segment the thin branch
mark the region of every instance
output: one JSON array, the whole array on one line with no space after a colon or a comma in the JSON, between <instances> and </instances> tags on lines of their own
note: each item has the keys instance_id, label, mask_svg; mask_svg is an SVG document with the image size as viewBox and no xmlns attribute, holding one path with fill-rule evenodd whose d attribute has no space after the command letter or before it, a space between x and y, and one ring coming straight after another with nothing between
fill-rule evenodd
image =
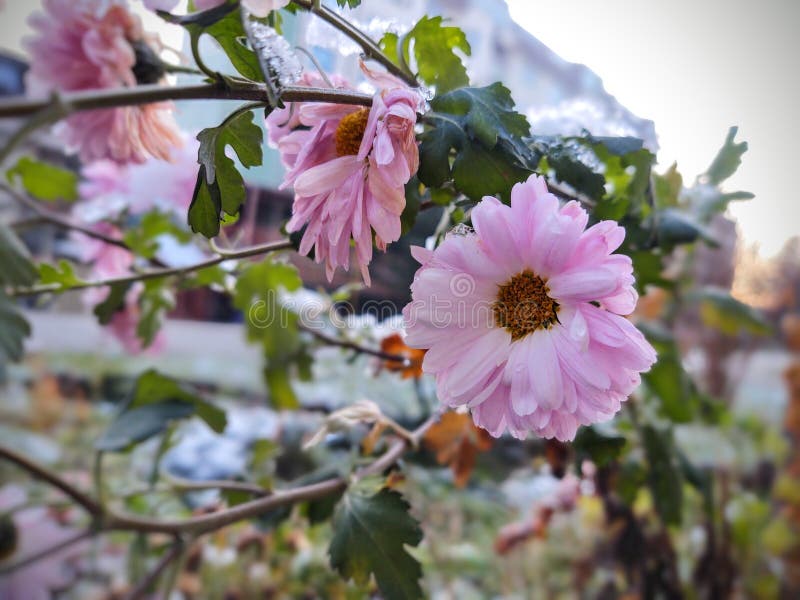
<instances>
[{"instance_id":1,"label":"thin branch","mask_svg":"<svg viewBox=\"0 0 800 600\"><path fill-rule=\"evenodd\" d=\"M48 222L62 228L77 231L91 238L131 251L131 248L121 239L109 236L94 230L82 224L73 221L67 217L44 207L26 195L21 193L5 183L0 183L0 190L6 193L18 202L32 211L44 222Z\"/></svg>"},{"instance_id":2,"label":"thin branch","mask_svg":"<svg viewBox=\"0 0 800 600\"><path fill-rule=\"evenodd\" d=\"M89 529L80 532L56 544L8 565L0 566L0 577L9 574L55 554L79 542L89 538L95 535L96 531Z\"/></svg>"},{"instance_id":3,"label":"thin branch","mask_svg":"<svg viewBox=\"0 0 800 600\"><path fill-rule=\"evenodd\" d=\"M44 285L25 288L8 289L9 296L19 297L37 295L47 293L59 293L97 287L127 284L141 281L181 275L217 265L228 260L239 259L266 254L271 252L294 248L293 244L288 240L282 240L233 251L196 263L179 267L148 270L131 275L92 281L84 281L70 287L61 289L58 285Z\"/></svg>"},{"instance_id":4,"label":"thin branch","mask_svg":"<svg viewBox=\"0 0 800 600\"><path fill-rule=\"evenodd\" d=\"M15 464L35 477L44 481L55 487L71 498L92 515L96 517L103 513L103 508L97 501L62 478L57 474L51 471L45 467L34 462L13 450L4 446L0 445L0 457Z\"/></svg>"},{"instance_id":5,"label":"thin branch","mask_svg":"<svg viewBox=\"0 0 800 600\"><path fill-rule=\"evenodd\" d=\"M169 86L154 84L123 88L90 90L59 94L51 98L34 99L23 97L10 98L0 101L0 118L17 117L32 115L58 105L62 110L56 110L57 119L78 111L144 104L172 100L193 100L206 99L258 101L268 103L267 89L263 84L253 83L238 83L233 87L212 83ZM372 106L372 96L360 92L336 89L295 86L289 86L282 89L281 100L288 102L323 102Z\"/></svg>"},{"instance_id":6,"label":"thin branch","mask_svg":"<svg viewBox=\"0 0 800 600\"><path fill-rule=\"evenodd\" d=\"M310 334L327 345L340 347L352 350L358 353L370 355L388 361L404 363L406 365L410 364L409 358L403 356L384 352L362 346L357 343L332 337L318 330L298 322L298 328Z\"/></svg>"},{"instance_id":7,"label":"thin branch","mask_svg":"<svg viewBox=\"0 0 800 600\"><path fill-rule=\"evenodd\" d=\"M382 64L389 72L398 77L412 87L417 87L419 84L413 74L394 63L380 48L372 39L334 11L313 0L295 0L294 4L314 14L356 42L362 49L366 56Z\"/></svg>"},{"instance_id":8,"label":"thin branch","mask_svg":"<svg viewBox=\"0 0 800 600\"><path fill-rule=\"evenodd\" d=\"M136 600L145 596L148 591L158 580L167 567L180 556L184 549L184 542L180 537L176 537L171 547L161 558L150 572L125 596L126 600Z\"/></svg>"}]
</instances>

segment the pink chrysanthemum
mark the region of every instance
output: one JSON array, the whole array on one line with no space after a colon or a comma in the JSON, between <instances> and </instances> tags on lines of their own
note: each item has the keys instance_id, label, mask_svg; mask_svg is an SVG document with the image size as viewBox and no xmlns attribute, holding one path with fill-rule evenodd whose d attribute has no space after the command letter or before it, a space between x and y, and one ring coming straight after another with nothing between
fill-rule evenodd
<instances>
[{"instance_id":1,"label":"pink chrysanthemum","mask_svg":"<svg viewBox=\"0 0 800 600\"><path fill-rule=\"evenodd\" d=\"M405 206L404 186L418 168L418 151L414 130L420 98L416 92L393 80L394 87L382 89L374 95L372 107L368 109L350 105L310 103L295 108L298 124L308 128L287 133L283 130L271 135L281 151L284 163L291 166L281 187L294 186L295 194L292 217L286 231L295 232L306 226L299 249L301 254L307 254L314 248L316 262L325 262L329 280L338 266L348 270L350 257L350 240L354 240L357 259L364 280L369 284L368 265L372 257L372 233L374 229L376 246L384 251L388 243L398 240L401 231L400 216ZM282 122L272 121L273 126Z\"/></svg>"},{"instance_id":2,"label":"pink chrysanthemum","mask_svg":"<svg viewBox=\"0 0 800 600\"><path fill-rule=\"evenodd\" d=\"M32 62L26 79L30 90L35 93L131 87L141 83L155 83L164 74L153 51L146 43L140 20L128 10L125 0L44 0L45 13L35 13L29 22L37 34L26 41ZM59 128L66 142L79 151L82 160L89 161L108 158L121 163L142 162L151 156L167 159L172 147L180 144L179 131L171 115L172 103L156 103L147 105L88 111L70 116Z\"/></svg>"},{"instance_id":3,"label":"pink chrysanthemum","mask_svg":"<svg viewBox=\"0 0 800 600\"><path fill-rule=\"evenodd\" d=\"M562 440L573 440L578 426L609 420L640 382L640 372L649 369L656 359L655 351L636 328L621 315L632 313L637 301L630 257L612 253L623 242L625 230L612 221L603 221L585 230L589 215L574 201L561 207L541 177L533 176L513 188L509 207L488 196L472 210L473 231L451 233L434 252L415 247L414 255L422 264L411 287L413 300L404 310L409 346L427 349L422 370L435 375L439 399L450 407L469 406L476 424L498 437L506 430L522 439L529 432Z\"/></svg>"}]
</instances>

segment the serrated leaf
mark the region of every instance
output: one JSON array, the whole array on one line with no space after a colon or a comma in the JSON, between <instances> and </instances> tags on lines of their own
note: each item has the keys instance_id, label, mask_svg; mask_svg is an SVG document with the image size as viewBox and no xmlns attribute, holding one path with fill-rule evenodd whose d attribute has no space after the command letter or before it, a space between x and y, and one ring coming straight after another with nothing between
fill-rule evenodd
<instances>
[{"instance_id":1,"label":"serrated leaf","mask_svg":"<svg viewBox=\"0 0 800 600\"><path fill-rule=\"evenodd\" d=\"M509 91L499 83L483 88L462 88L437 97L432 103L435 112L426 115L426 121L434 127L420 135L420 167L418 178L429 187L438 187L452 178L456 188L474 200L479 200L484 195L498 194L508 200L512 184L526 179L531 172L529 165L533 162L533 154L521 138L529 133L529 126L524 116L516 112ZM451 152L455 155L451 167L450 158Z\"/></svg>"},{"instance_id":2,"label":"serrated leaf","mask_svg":"<svg viewBox=\"0 0 800 600\"><path fill-rule=\"evenodd\" d=\"M361 4L361 0L336 0L338 5L338 6L343 7L347 6L352 9L357 7Z\"/></svg>"},{"instance_id":3,"label":"serrated leaf","mask_svg":"<svg viewBox=\"0 0 800 600\"><path fill-rule=\"evenodd\" d=\"M192 201L189 207L187 220L191 230L208 238L212 238L219 234L220 226L220 215L222 211L222 201L219 187L216 182L209 185L206 180L205 167L201 165L199 170Z\"/></svg>"},{"instance_id":4,"label":"serrated leaf","mask_svg":"<svg viewBox=\"0 0 800 600\"><path fill-rule=\"evenodd\" d=\"M693 298L699 302L701 316L705 325L732 336L743 330L756 335L767 335L772 333L772 328L765 318L756 309L733 298L728 291L720 288L706 287L693 294Z\"/></svg>"},{"instance_id":5,"label":"serrated leaf","mask_svg":"<svg viewBox=\"0 0 800 600\"><path fill-rule=\"evenodd\" d=\"M656 509L666 525L678 525L682 522L683 504L683 478L677 462L676 451L670 431L661 431L650 425L645 425L642 429L644 447L649 467L648 474L648 481Z\"/></svg>"},{"instance_id":6,"label":"serrated leaf","mask_svg":"<svg viewBox=\"0 0 800 600\"><path fill-rule=\"evenodd\" d=\"M741 163L741 158L748 148L747 142L736 143L734 140L738 131L738 127L730 127L723 146L720 150L710 166L707 170L705 176L710 183L714 185L718 185L735 173Z\"/></svg>"},{"instance_id":7,"label":"serrated leaf","mask_svg":"<svg viewBox=\"0 0 800 600\"><path fill-rule=\"evenodd\" d=\"M411 64L410 56L413 43L413 53L418 78L428 85L436 88L439 94L470 84L466 69L456 49L468 57L472 52L464 32L457 27L444 25L445 21L441 16L430 17L424 15L404 37L399 45L397 35L389 32L381 41L381 47L396 64Z\"/></svg>"},{"instance_id":8,"label":"serrated leaf","mask_svg":"<svg viewBox=\"0 0 800 600\"><path fill-rule=\"evenodd\" d=\"M0 224L0 263L2 267L0 271L0 285L7 286L29 286L36 282L39 276L39 272L31 260L30 253L11 228L4 224Z\"/></svg>"},{"instance_id":9,"label":"serrated leaf","mask_svg":"<svg viewBox=\"0 0 800 600\"><path fill-rule=\"evenodd\" d=\"M39 266L39 278L41 283L45 285L53 284L58 285L57 291L66 290L84 283L85 282L76 276L72 264L62 258L55 266L47 263L41 263Z\"/></svg>"},{"instance_id":10,"label":"serrated leaf","mask_svg":"<svg viewBox=\"0 0 800 600\"><path fill-rule=\"evenodd\" d=\"M23 342L31 333L30 325L11 299L6 296L4 292L0 289L0 366L6 362L13 362L21 360L24 352Z\"/></svg>"},{"instance_id":11,"label":"serrated leaf","mask_svg":"<svg viewBox=\"0 0 800 600\"><path fill-rule=\"evenodd\" d=\"M398 492L384 488L376 492L368 486L359 485L346 492L335 510L332 522L333 534L329 550L331 565L346 579L352 579L359 583L366 583L372 573L384 598L388 600L408 600L424 597L419 582L422 573L419 562L407 552L405 545L417 546L422 539L422 532L417 522L409 513L409 505Z\"/></svg>"},{"instance_id":12,"label":"serrated leaf","mask_svg":"<svg viewBox=\"0 0 800 600\"><path fill-rule=\"evenodd\" d=\"M72 202L78 198L77 184L78 180L77 174L69 170L46 163L34 160L28 157L21 157L15 166L7 171L8 182L14 182L17 178L29 194L38 199L47 201L62 200Z\"/></svg>"}]
</instances>

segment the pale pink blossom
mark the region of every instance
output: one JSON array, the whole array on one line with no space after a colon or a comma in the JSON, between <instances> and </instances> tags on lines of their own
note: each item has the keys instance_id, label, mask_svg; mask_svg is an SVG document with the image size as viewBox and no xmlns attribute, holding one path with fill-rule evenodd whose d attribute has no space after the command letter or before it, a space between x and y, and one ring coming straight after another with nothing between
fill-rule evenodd
<instances>
[{"instance_id":1,"label":"pale pink blossom","mask_svg":"<svg viewBox=\"0 0 800 600\"><path fill-rule=\"evenodd\" d=\"M19 508L27 501L27 493L17 485L7 485L0 489L0 514L10 510L14 510L12 521L17 537L17 546L10 556L0 560L0 567L5 567L50 548L73 537L78 533L77 529L60 525L46 507ZM72 544L61 550L28 565L5 574L0 574L0 599L50 600L57 591L65 588L75 579L75 571L68 565L88 550L88 542L83 541Z\"/></svg>"},{"instance_id":2,"label":"pale pink blossom","mask_svg":"<svg viewBox=\"0 0 800 600\"><path fill-rule=\"evenodd\" d=\"M657 356L645 338L623 315L633 312L637 300L630 257L613 253L623 241L626 231L613 221L602 221L586 230L588 215L575 201L561 207L557 198L548 192L544 179L534 175L513 187L510 207L486 196L470 213L475 231L453 232L435 250L411 249L421 266L411 287L413 300L404 310L409 346L427 349L422 370L435 376L439 399L449 407L469 406L476 424L498 437L506 430L521 439L531 432L543 437L572 440L578 426L609 420L640 382L640 373L650 368Z\"/></svg>"},{"instance_id":3,"label":"pale pink blossom","mask_svg":"<svg viewBox=\"0 0 800 600\"><path fill-rule=\"evenodd\" d=\"M369 284L368 266L372 258L373 232L376 246L381 250L399 238L401 231L400 216L405 206L404 186L418 168L418 152L414 129L420 98L416 92L392 78L393 87L380 89L374 96L371 108L327 103L307 103L295 108L298 123L306 128L287 133L283 131L271 134L282 153L284 163L291 166L281 187L294 186L295 200L287 231L294 232L306 227L299 249L301 254L308 254L313 248L316 262L325 264L329 280L337 267L349 268L351 238L354 242L357 260L364 280Z\"/></svg>"},{"instance_id":4,"label":"pale pink blossom","mask_svg":"<svg viewBox=\"0 0 800 600\"><path fill-rule=\"evenodd\" d=\"M36 34L25 41L32 62L26 80L30 92L40 94L56 91L70 91L132 87L140 83L155 83L163 73L149 63L155 60L155 53L148 47L139 18L130 12L125 0L43 0L44 13L34 13L29 21ZM79 151L82 160L89 161L107 158L121 163L142 162L151 156L168 159L172 147L180 143L177 126L173 119L171 102L81 112L71 115L56 129L69 146Z\"/></svg>"}]
</instances>

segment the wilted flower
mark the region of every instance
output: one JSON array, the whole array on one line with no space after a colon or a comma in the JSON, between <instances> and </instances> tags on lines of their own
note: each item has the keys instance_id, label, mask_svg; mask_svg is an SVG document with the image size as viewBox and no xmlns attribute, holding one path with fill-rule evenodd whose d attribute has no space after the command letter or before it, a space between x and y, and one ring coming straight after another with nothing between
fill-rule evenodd
<instances>
[{"instance_id":1,"label":"wilted flower","mask_svg":"<svg viewBox=\"0 0 800 600\"><path fill-rule=\"evenodd\" d=\"M28 88L35 93L132 87L138 84L155 83L163 77L163 68L156 54L147 42L139 19L129 11L125 0L44 0L45 13L36 13L29 20L37 35L26 40L31 59L31 66L27 76ZM180 143L177 126L172 118L170 102L80 112L71 116L58 127L66 142L78 150L83 161L90 161L108 158L121 163L142 162L150 156L168 159L172 147Z\"/></svg>"},{"instance_id":2,"label":"wilted flower","mask_svg":"<svg viewBox=\"0 0 800 600\"><path fill-rule=\"evenodd\" d=\"M438 397L448 406L469 406L476 424L498 437L506 429L521 439L529 432L562 440L572 440L578 426L610 419L640 382L640 372L648 369L656 359L655 351L636 328L621 315L632 313L637 301L630 257L612 253L623 242L625 230L612 221L603 221L584 231L589 216L575 201L560 207L557 198L548 192L544 179L534 176L513 187L510 207L488 196L471 212L475 232L451 233L435 251L413 248L414 255L422 264L412 285L412 301L404 310L408 345L427 349L422 370L436 376Z\"/></svg>"},{"instance_id":3,"label":"wilted flower","mask_svg":"<svg viewBox=\"0 0 800 600\"><path fill-rule=\"evenodd\" d=\"M286 231L294 232L306 227L299 249L301 254L308 254L313 247L317 263L325 262L329 280L337 267L349 268L350 240L354 240L357 259L364 279L369 285L368 265L372 257L373 230L376 246L381 250L399 238L401 231L400 216L405 206L404 185L418 169L418 151L414 130L417 109L420 99L417 93L392 77L392 87L383 87L374 95L371 109L350 105L322 103L307 103L296 109L300 125L310 128L285 135L278 143L282 151L287 151L283 161L292 165L282 185L295 187L295 197L292 217ZM389 81L387 75L374 77L382 85Z\"/></svg>"}]
</instances>

